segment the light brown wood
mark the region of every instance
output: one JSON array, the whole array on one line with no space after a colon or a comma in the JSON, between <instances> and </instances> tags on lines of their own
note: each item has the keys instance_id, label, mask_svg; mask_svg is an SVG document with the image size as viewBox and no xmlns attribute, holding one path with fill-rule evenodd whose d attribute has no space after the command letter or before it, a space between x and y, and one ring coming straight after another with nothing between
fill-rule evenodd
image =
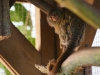
<instances>
[{"instance_id":1,"label":"light brown wood","mask_svg":"<svg viewBox=\"0 0 100 75\"><path fill-rule=\"evenodd\" d=\"M9 64L21 75L39 75L40 73L35 67L34 65L36 64L40 64L41 60L40 54L30 43L16 28L17 27L14 27L11 23L11 32L12 36L8 39L1 41L0 42L0 53L4 58L5 60L6 58L6 62L7 60Z\"/></svg>"},{"instance_id":2,"label":"light brown wood","mask_svg":"<svg viewBox=\"0 0 100 75\"><path fill-rule=\"evenodd\" d=\"M54 7L43 0L28 0L29 2L33 4L37 7L41 9L43 12L47 14L47 13Z\"/></svg>"},{"instance_id":3,"label":"light brown wood","mask_svg":"<svg viewBox=\"0 0 100 75\"><path fill-rule=\"evenodd\" d=\"M46 2L51 5L55 7L57 3L53 0L48 0L50 1L47 0L43 0Z\"/></svg>"},{"instance_id":4,"label":"light brown wood","mask_svg":"<svg viewBox=\"0 0 100 75\"><path fill-rule=\"evenodd\" d=\"M35 8L35 14L36 18L35 16L36 22L36 41L35 39L36 43L36 49L39 51L41 47L41 32L40 19L40 9L36 7Z\"/></svg>"},{"instance_id":5,"label":"light brown wood","mask_svg":"<svg viewBox=\"0 0 100 75\"><path fill-rule=\"evenodd\" d=\"M0 62L9 70L11 74L15 75L19 75L13 68L2 56L1 54L0 57Z\"/></svg>"}]
</instances>

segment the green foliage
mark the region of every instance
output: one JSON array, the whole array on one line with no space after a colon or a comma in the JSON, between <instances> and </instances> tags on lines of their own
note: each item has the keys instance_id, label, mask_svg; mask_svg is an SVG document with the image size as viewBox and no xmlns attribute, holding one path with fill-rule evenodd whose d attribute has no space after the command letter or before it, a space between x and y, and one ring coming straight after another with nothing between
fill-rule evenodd
<instances>
[{"instance_id":1,"label":"green foliage","mask_svg":"<svg viewBox=\"0 0 100 75\"><path fill-rule=\"evenodd\" d=\"M12 75L8 69L0 62L0 68L4 69L6 75Z\"/></svg>"},{"instance_id":2,"label":"green foliage","mask_svg":"<svg viewBox=\"0 0 100 75\"><path fill-rule=\"evenodd\" d=\"M26 7L24 7L20 4L19 3L15 3L14 5L15 9L15 11L10 11L11 22L12 21L18 21L16 22L23 21L25 24L26 18L24 18L27 14L27 10L24 8ZM23 17L23 15L24 15L24 16Z\"/></svg>"},{"instance_id":3,"label":"green foliage","mask_svg":"<svg viewBox=\"0 0 100 75\"><path fill-rule=\"evenodd\" d=\"M27 11L25 7L21 4L20 3L16 3L14 4L15 10L14 11L10 11L10 13L11 21L20 22L22 21L23 23L24 24L20 26L16 26L20 31L21 32L22 32L25 37L29 40L31 44L35 46L35 38L32 38L32 28L33 30L32 22L30 14L30 11Z\"/></svg>"}]
</instances>

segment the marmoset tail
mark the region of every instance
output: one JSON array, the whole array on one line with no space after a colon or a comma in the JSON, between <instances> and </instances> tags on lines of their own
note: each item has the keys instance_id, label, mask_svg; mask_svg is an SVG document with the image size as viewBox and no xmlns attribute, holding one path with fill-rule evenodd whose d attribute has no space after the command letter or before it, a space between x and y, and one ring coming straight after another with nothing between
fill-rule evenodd
<instances>
[{"instance_id":1,"label":"marmoset tail","mask_svg":"<svg viewBox=\"0 0 100 75\"><path fill-rule=\"evenodd\" d=\"M56 62L50 71L49 75L55 75L58 71L61 66L62 63L74 52L75 52L75 49L80 46L84 38L85 31L86 29L86 23L81 19L71 12L65 8L62 8L59 7L52 9L47 16L47 20L50 26L53 27L54 27L55 31L59 36L60 40L60 44L62 48L63 50L64 48L64 51L61 55L57 60ZM50 65L49 66L50 68Z\"/></svg>"}]
</instances>

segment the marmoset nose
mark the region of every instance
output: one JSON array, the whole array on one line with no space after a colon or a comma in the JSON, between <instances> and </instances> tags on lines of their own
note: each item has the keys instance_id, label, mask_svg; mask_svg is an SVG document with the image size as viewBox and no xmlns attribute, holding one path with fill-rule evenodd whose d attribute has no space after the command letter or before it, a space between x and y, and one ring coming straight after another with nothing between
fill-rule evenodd
<instances>
[{"instance_id":1,"label":"marmoset nose","mask_svg":"<svg viewBox=\"0 0 100 75\"><path fill-rule=\"evenodd\" d=\"M57 21L58 20L58 16L51 16L52 21Z\"/></svg>"}]
</instances>

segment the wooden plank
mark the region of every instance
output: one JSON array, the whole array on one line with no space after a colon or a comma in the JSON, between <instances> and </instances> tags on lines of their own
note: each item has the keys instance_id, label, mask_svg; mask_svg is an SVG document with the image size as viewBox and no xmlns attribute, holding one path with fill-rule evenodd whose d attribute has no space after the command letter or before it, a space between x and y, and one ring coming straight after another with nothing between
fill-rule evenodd
<instances>
[{"instance_id":1,"label":"wooden plank","mask_svg":"<svg viewBox=\"0 0 100 75\"><path fill-rule=\"evenodd\" d=\"M14 27L11 23L11 32L12 36L8 39L1 41L0 42L0 53L9 63L20 75L40 75L40 73L34 66L35 63L40 64L40 54L30 43L16 28L17 27Z\"/></svg>"},{"instance_id":2,"label":"wooden plank","mask_svg":"<svg viewBox=\"0 0 100 75\"><path fill-rule=\"evenodd\" d=\"M57 44L56 40L57 42L56 37L53 27L52 29L48 24L46 20L46 14L39 10L37 11L36 12L36 17L40 17L38 18L36 18L36 34L37 32L36 39L36 48L40 51L41 55L41 64L46 65L47 65L48 61L57 57L57 50L56 52L57 48L57 46L56 42Z\"/></svg>"},{"instance_id":3,"label":"wooden plank","mask_svg":"<svg viewBox=\"0 0 100 75\"><path fill-rule=\"evenodd\" d=\"M56 59L58 55L57 51L58 52L60 52L56 50L59 50L59 40L58 35L55 34L54 29L55 28L51 28L48 24L46 20L47 15L41 11L37 8L36 9L36 35L37 33L36 38L36 46L37 50L39 50L41 54L41 64L44 65L48 65L46 64L50 61L48 60ZM46 74L41 74L44 75Z\"/></svg>"},{"instance_id":4,"label":"wooden plank","mask_svg":"<svg viewBox=\"0 0 100 75\"><path fill-rule=\"evenodd\" d=\"M28 2L28 0L17 0L15 1L24 2Z\"/></svg>"},{"instance_id":5,"label":"wooden plank","mask_svg":"<svg viewBox=\"0 0 100 75\"><path fill-rule=\"evenodd\" d=\"M40 36L41 42L41 50L40 48L41 52L41 61L43 64L47 64L49 60L56 58L55 57L55 49L56 51L55 46L56 44L55 43L56 39L55 41L55 36L54 29L49 26L46 20L46 14L44 14L41 10L40 12L41 16L40 23L40 29L41 35L40 33L41 38Z\"/></svg>"},{"instance_id":6,"label":"wooden plank","mask_svg":"<svg viewBox=\"0 0 100 75\"><path fill-rule=\"evenodd\" d=\"M39 8L47 14L53 7L54 6L52 6L43 0L27 0L30 2L35 5L35 6Z\"/></svg>"},{"instance_id":7,"label":"wooden plank","mask_svg":"<svg viewBox=\"0 0 100 75\"><path fill-rule=\"evenodd\" d=\"M1 63L9 70L12 75L19 75L12 67L2 56L1 54L0 57L0 63Z\"/></svg>"},{"instance_id":8,"label":"wooden plank","mask_svg":"<svg viewBox=\"0 0 100 75\"><path fill-rule=\"evenodd\" d=\"M53 6L55 6L57 3L53 0L44 0L44 1Z\"/></svg>"}]
</instances>

